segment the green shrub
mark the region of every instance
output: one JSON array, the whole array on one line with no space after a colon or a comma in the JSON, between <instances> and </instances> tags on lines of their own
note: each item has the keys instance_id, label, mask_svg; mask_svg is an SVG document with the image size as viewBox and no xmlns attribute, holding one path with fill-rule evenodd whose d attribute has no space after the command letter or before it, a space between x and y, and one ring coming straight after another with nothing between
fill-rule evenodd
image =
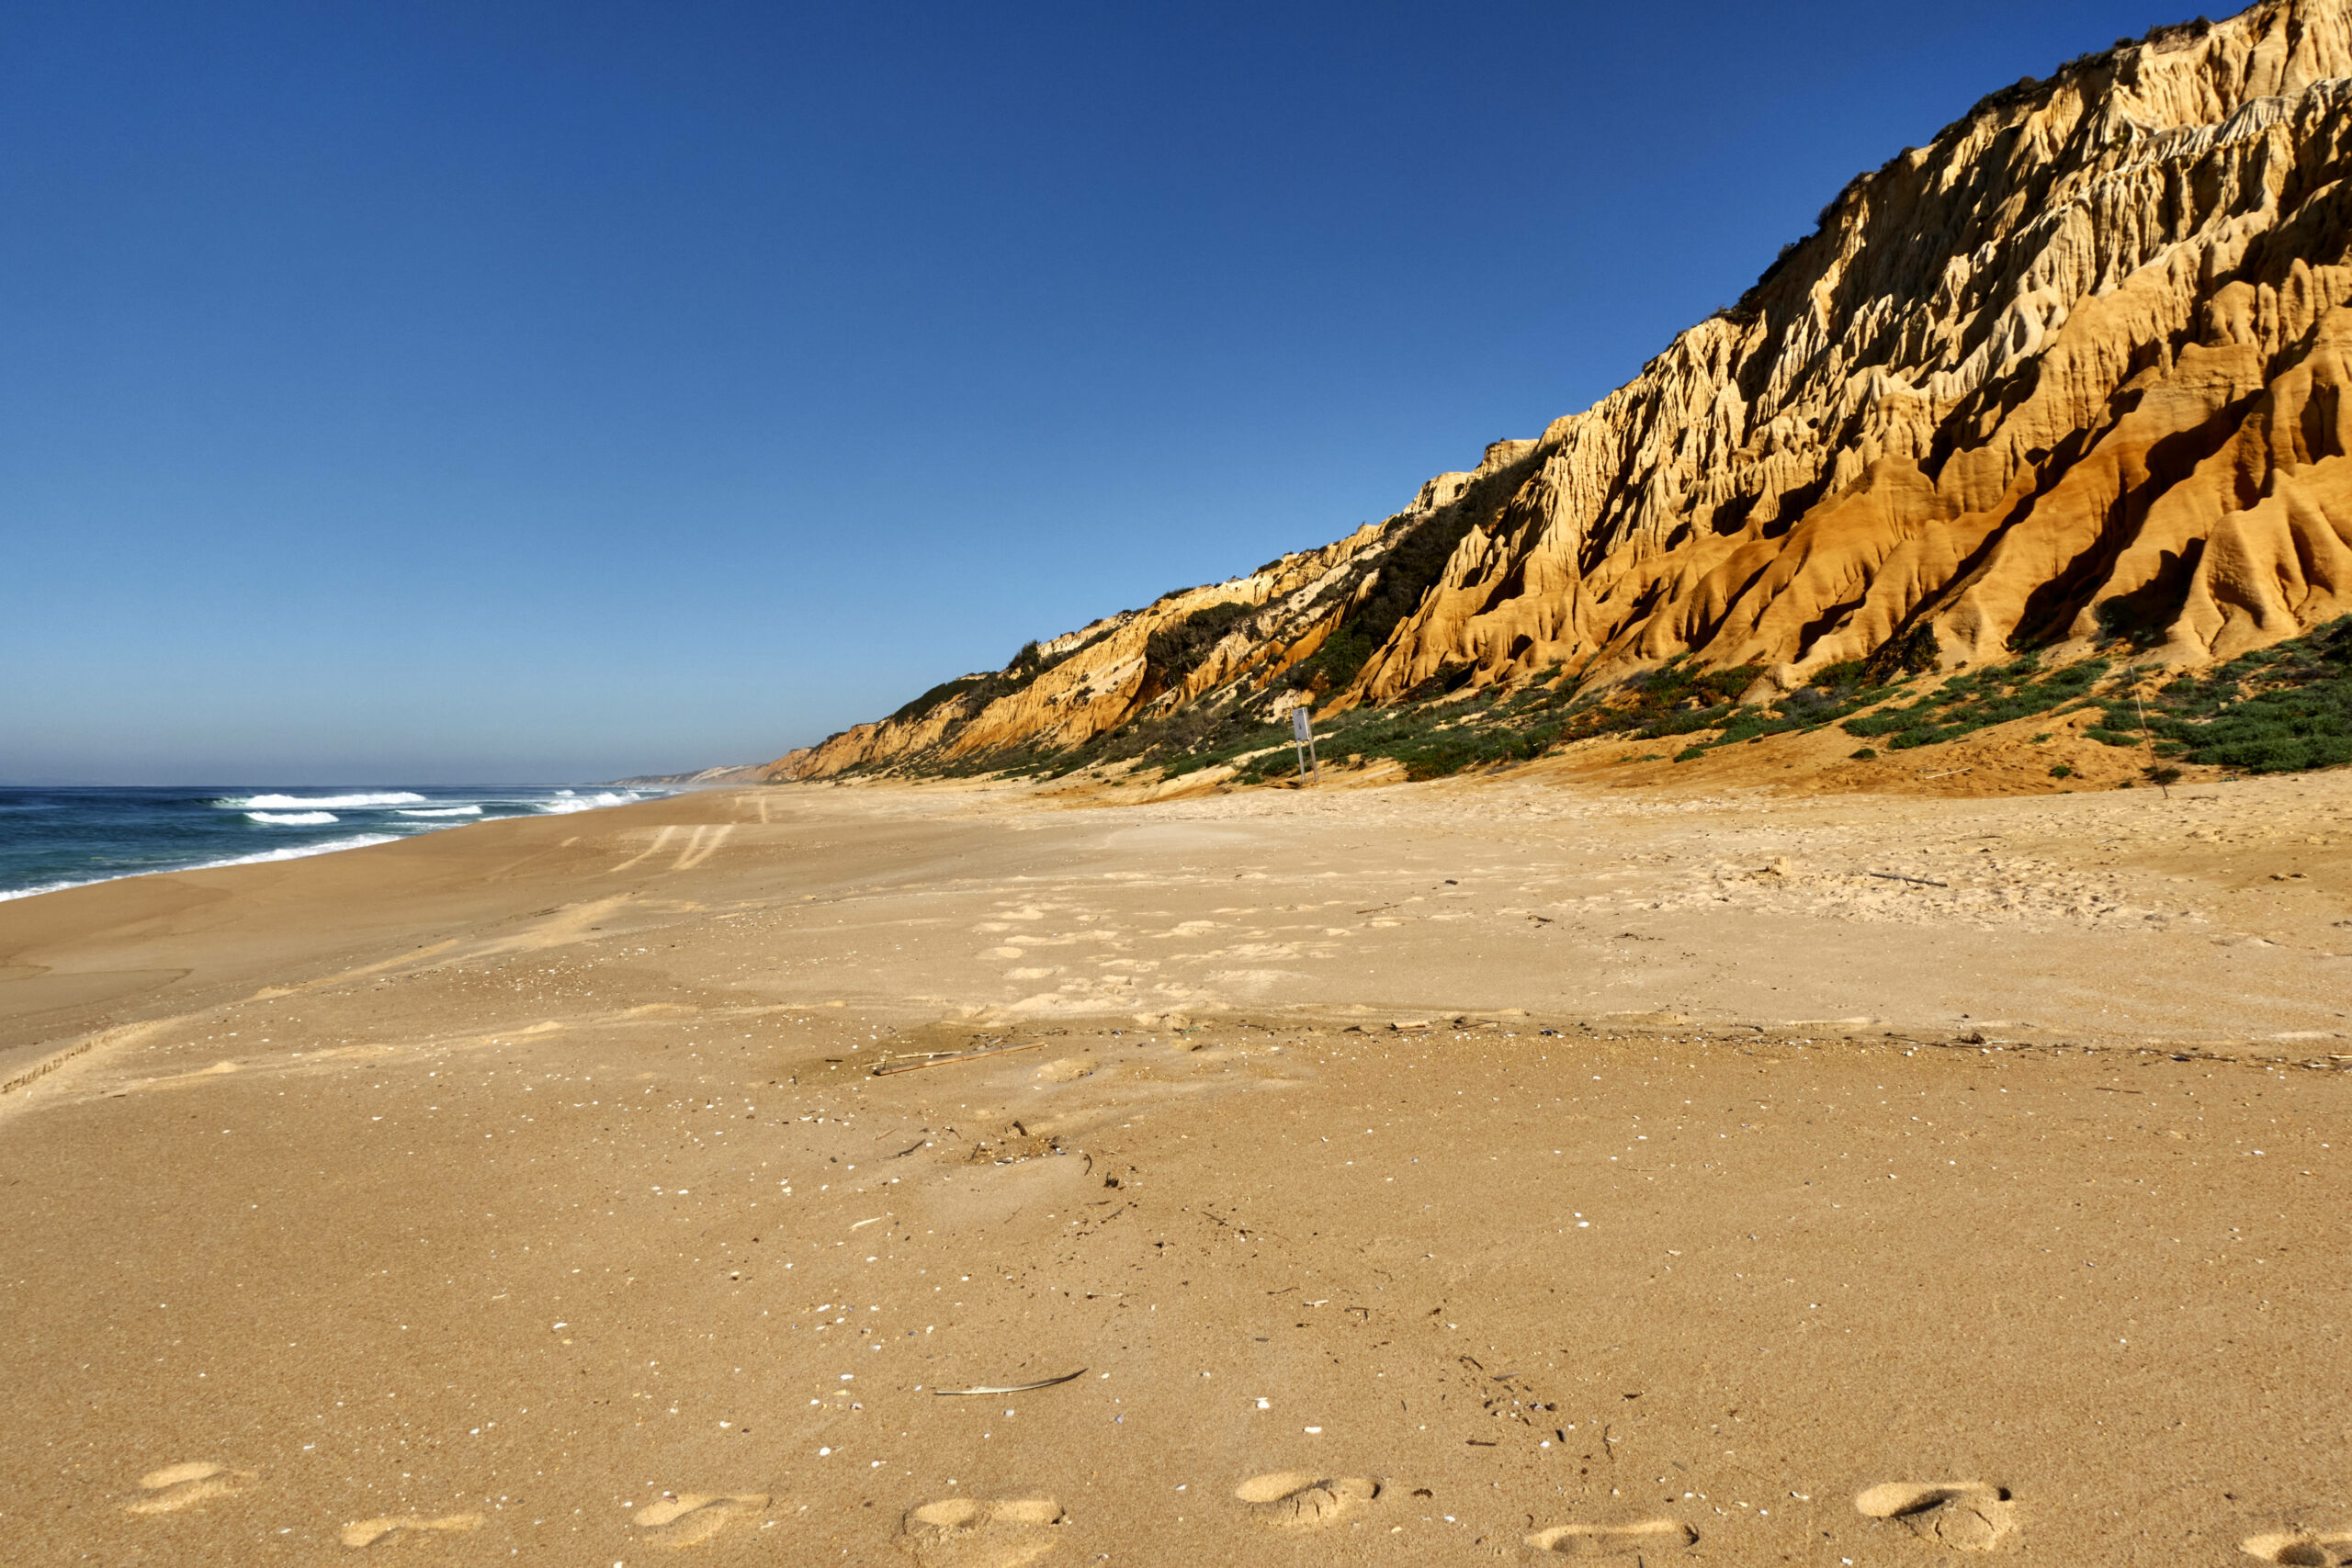
<instances>
[{"instance_id":1,"label":"green shrub","mask_svg":"<svg viewBox=\"0 0 2352 1568\"><path fill-rule=\"evenodd\" d=\"M1809 683L1810 687L1824 690L1832 690L1842 687L1859 687L1866 684L1866 660L1857 659L1826 666L1815 672Z\"/></svg>"},{"instance_id":2,"label":"green shrub","mask_svg":"<svg viewBox=\"0 0 2352 1568\"><path fill-rule=\"evenodd\" d=\"M1848 719L1841 727L1850 735L1860 738L1873 738L1896 733L1915 727L1918 722L1911 708L1890 708L1878 713Z\"/></svg>"},{"instance_id":3,"label":"green shrub","mask_svg":"<svg viewBox=\"0 0 2352 1568\"><path fill-rule=\"evenodd\" d=\"M2159 752L2198 763L2256 772L2289 772L2352 762L2352 615L2324 625L2306 636L2241 656L2209 670L2177 677L2154 693L2148 726L2160 739Z\"/></svg>"},{"instance_id":4,"label":"green shrub","mask_svg":"<svg viewBox=\"0 0 2352 1568\"><path fill-rule=\"evenodd\" d=\"M2104 660L2093 660L2045 673L2031 656L1947 678L1935 690L1907 704L1888 705L1845 720L1843 728L1859 738L1889 738L1890 747L1900 750L1943 743L1986 728L2052 711L2082 698L2110 667Z\"/></svg>"},{"instance_id":5,"label":"green shrub","mask_svg":"<svg viewBox=\"0 0 2352 1568\"><path fill-rule=\"evenodd\" d=\"M1225 603L1204 607L1178 621L1155 628L1147 639L1146 662L1163 687L1175 687L1202 664L1236 623L1254 614L1256 606L1241 603Z\"/></svg>"},{"instance_id":6,"label":"green shrub","mask_svg":"<svg viewBox=\"0 0 2352 1568\"><path fill-rule=\"evenodd\" d=\"M1903 675L1923 673L1934 670L1940 653L1931 627L1923 622L1900 637L1890 639L1864 661L1863 678L1866 684L1886 684Z\"/></svg>"},{"instance_id":7,"label":"green shrub","mask_svg":"<svg viewBox=\"0 0 2352 1568\"><path fill-rule=\"evenodd\" d=\"M942 705L986 685L992 678L988 676L971 676L943 682L929 689L888 716L886 722L910 722L922 718Z\"/></svg>"},{"instance_id":8,"label":"green shrub","mask_svg":"<svg viewBox=\"0 0 2352 1568\"><path fill-rule=\"evenodd\" d=\"M1035 638L1023 644L1002 671L967 676L937 684L888 716L886 722L910 722L922 718L944 704L963 699L968 717L1004 695L1024 689L1038 676L1106 634L1101 634L1051 660L1045 657Z\"/></svg>"}]
</instances>

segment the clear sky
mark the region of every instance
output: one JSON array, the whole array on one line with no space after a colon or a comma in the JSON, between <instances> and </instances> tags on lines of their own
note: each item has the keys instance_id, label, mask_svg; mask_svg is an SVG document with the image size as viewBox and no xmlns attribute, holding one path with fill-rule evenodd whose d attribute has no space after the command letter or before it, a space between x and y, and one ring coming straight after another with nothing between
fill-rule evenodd
<instances>
[{"instance_id":1,"label":"clear sky","mask_svg":"<svg viewBox=\"0 0 2352 1568\"><path fill-rule=\"evenodd\" d=\"M1736 296L1850 175L1928 136L1987 91L2183 15L2151 0L1817 0L1782 5L787 5L715 2L0 3L0 781L566 781L770 758L1086 620L1328 540L1404 504L1422 479L1602 396L1690 321Z\"/></svg>"}]
</instances>

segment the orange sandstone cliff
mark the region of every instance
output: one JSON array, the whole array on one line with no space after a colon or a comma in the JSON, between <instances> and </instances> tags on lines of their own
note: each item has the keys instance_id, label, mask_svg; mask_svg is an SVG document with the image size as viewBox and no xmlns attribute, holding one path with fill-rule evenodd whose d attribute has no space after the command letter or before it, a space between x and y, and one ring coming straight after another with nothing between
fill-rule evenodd
<instances>
[{"instance_id":1,"label":"orange sandstone cliff","mask_svg":"<svg viewBox=\"0 0 2352 1568\"><path fill-rule=\"evenodd\" d=\"M2058 660L2122 636L2164 662L2197 664L2296 636L2352 604L2352 0L2265 0L2229 20L2173 26L1990 96L1933 140L1853 180L1736 305L1685 331L1623 388L1528 440L1497 442L1475 468L1431 479L1405 511L1335 543L1034 645L1005 671L967 677L766 769L776 779L1051 754L1134 724L1239 705L1270 720L1302 700L1329 711L1456 686L1621 679L1683 655L1711 669L1758 664L1785 690L1830 664L1878 655L1953 669L2037 649Z\"/></svg>"}]
</instances>

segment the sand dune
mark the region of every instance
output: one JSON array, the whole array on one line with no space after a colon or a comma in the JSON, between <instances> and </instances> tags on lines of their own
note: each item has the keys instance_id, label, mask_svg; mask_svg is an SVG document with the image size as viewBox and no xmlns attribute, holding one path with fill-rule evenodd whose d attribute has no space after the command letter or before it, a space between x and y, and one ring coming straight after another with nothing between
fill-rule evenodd
<instances>
[{"instance_id":1,"label":"sand dune","mask_svg":"<svg viewBox=\"0 0 2352 1568\"><path fill-rule=\"evenodd\" d=\"M718 790L562 819L500 821L356 852L104 885L0 906L0 1179L7 1182L8 1562L310 1562L364 1550L423 1561L939 1563L1550 1560L1825 1563L2336 1562L2352 1536L2346 1435L2325 1411L2343 1372L2352 1043L2352 778L2328 774L2178 790L1977 800L1611 790L1555 780L1234 795L1131 807L983 786ZM1033 1044L877 1077L879 1063Z\"/></svg>"}]
</instances>

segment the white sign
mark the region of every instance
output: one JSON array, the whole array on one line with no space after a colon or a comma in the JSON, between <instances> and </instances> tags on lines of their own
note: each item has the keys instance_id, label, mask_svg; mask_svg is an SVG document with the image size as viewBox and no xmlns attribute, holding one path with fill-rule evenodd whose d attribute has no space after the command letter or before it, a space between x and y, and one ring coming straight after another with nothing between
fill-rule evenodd
<instances>
[{"instance_id":1,"label":"white sign","mask_svg":"<svg viewBox=\"0 0 2352 1568\"><path fill-rule=\"evenodd\" d=\"M1303 704L1293 708L1291 714L1295 740L1298 743L1306 743L1311 739L1310 712L1306 705Z\"/></svg>"}]
</instances>

